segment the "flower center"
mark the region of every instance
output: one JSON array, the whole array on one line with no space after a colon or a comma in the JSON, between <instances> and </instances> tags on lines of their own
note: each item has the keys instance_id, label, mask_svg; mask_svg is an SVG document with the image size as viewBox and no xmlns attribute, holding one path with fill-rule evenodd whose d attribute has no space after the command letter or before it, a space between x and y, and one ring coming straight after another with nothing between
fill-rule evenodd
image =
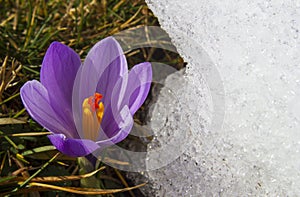
<instances>
[{"instance_id":1,"label":"flower center","mask_svg":"<svg viewBox=\"0 0 300 197\"><path fill-rule=\"evenodd\" d=\"M95 141L99 136L99 132L100 126L104 113L104 103L100 102L103 96L99 93L95 93L94 95L84 99L82 106L82 124L83 134L85 139L89 139Z\"/></svg>"}]
</instances>

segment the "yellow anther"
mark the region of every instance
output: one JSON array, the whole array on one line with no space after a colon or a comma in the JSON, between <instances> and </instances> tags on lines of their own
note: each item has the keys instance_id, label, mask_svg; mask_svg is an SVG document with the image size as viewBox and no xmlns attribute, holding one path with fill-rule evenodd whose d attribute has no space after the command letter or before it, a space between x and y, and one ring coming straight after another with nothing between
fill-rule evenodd
<instances>
[{"instance_id":1,"label":"yellow anther","mask_svg":"<svg viewBox=\"0 0 300 197\"><path fill-rule=\"evenodd\" d=\"M97 119L98 117L98 122L101 124L102 119L104 114L104 105L101 101L99 104L99 108L97 110L96 108Z\"/></svg>"},{"instance_id":2,"label":"yellow anther","mask_svg":"<svg viewBox=\"0 0 300 197\"><path fill-rule=\"evenodd\" d=\"M98 93L95 93L95 95L85 99L82 104L82 127L85 140L86 139L94 140L95 141L99 136L99 132L100 126L104 113L104 105L100 100L102 97L102 95Z\"/></svg>"}]
</instances>

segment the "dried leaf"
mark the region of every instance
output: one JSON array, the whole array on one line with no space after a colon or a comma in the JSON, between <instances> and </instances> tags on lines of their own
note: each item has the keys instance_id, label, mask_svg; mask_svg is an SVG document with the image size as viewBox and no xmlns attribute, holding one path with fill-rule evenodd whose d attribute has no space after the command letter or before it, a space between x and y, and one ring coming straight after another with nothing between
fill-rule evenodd
<instances>
[{"instance_id":1,"label":"dried leaf","mask_svg":"<svg viewBox=\"0 0 300 197\"><path fill-rule=\"evenodd\" d=\"M22 120L11 118L0 118L0 125L15 124L25 124L26 122Z\"/></svg>"}]
</instances>

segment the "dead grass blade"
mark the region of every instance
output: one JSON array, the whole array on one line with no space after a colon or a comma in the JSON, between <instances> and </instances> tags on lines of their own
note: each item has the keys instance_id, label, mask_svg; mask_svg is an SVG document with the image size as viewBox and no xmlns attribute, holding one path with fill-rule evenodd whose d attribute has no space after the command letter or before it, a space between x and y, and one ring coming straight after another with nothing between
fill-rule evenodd
<instances>
[{"instance_id":1,"label":"dead grass blade","mask_svg":"<svg viewBox=\"0 0 300 197\"><path fill-rule=\"evenodd\" d=\"M62 176L56 176L40 177L36 177L32 178L29 182L41 182L39 183L53 182L72 181L81 179L88 178L105 169L105 166L104 166L100 168L89 173L88 173L81 175ZM16 176L19 174L23 172L28 170L28 168L23 167L12 173L13 176L6 177L2 177L0 180L0 185L1 187L6 185L18 182L23 182L27 180L29 176L28 174L28 177L22 177Z\"/></svg>"},{"instance_id":2,"label":"dead grass blade","mask_svg":"<svg viewBox=\"0 0 300 197\"><path fill-rule=\"evenodd\" d=\"M0 138L4 136L20 137L36 136L47 135L53 134L50 132L29 132L27 133L20 133L10 134L0 135ZM24 122L22 120L14 119L12 120L16 121L20 121L20 125L21 124ZM7 118L4 118L0 119L0 124L1 126L1 121L2 119L6 119ZM16 122L15 124L17 124Z\"/></svg>"},{"instance_id":3,"label":"dead grass blade","mask_svg":"<svg viewBox=\"0 0 300 197\"><path fill-rule=\"evenodd\" d=\"M26 122L22 120L11 118L0 118L0 125L15 124L25 124Z\"/></svg>"},{"instance_id":4,"label":"dead grass blade","mask_svg":"<svg viewBox=\"0 0 300 197\"><path fill-rule=\"evenodd\" d=\"M111 194L128 191L139 188L146 185L146 183L143 183L139 185L131 187L120 189L102 189L86 188L68 187L63 187L52 185L40 183L32 182L34 183L29 183L30 186L36 186L49 189L63 191L77 194L86 195L100 195Z\"/></svg>"}]
</instances>

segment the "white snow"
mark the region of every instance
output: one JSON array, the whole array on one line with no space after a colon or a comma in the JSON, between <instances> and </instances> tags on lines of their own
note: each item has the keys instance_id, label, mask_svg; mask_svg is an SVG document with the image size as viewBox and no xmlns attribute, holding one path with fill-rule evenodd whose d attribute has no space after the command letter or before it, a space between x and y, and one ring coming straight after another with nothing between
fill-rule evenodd
<instances>
[{"instance_id":1,"label":"white snow","mask_svg":"<svg viewBox=\"0 0 300 197\"><path fill-rule=\"evenodd\" d=\"M178 135L188 134L193 141L187 144L185 153L168 165L157 170L147 172L146 175L152 183L157 196L296 196L300 194L300 62L300 40L299 36L300 22L300 1L286 0L278 0L274 1L266 0L229 0L223 1L215 0L205 1L191 0L187 1L175 0L146 0L147 4L158 18L163 29L168 32L179 52L189 64L184 77L181 72L173 74L166 79L166 88L172 89L180 102L180 109L175 103L166 110L162 107L171 102L171 97L166 96L167 89L163 90L157 104L152 113L152 127L157 136L148 150L155 150L155 144L163 144L169 142L173 135L177 139ZM168 123L161 129L161 121L168 118ZM176 109L176 113L169 112Z\"/></svg>"}]
</instances>

